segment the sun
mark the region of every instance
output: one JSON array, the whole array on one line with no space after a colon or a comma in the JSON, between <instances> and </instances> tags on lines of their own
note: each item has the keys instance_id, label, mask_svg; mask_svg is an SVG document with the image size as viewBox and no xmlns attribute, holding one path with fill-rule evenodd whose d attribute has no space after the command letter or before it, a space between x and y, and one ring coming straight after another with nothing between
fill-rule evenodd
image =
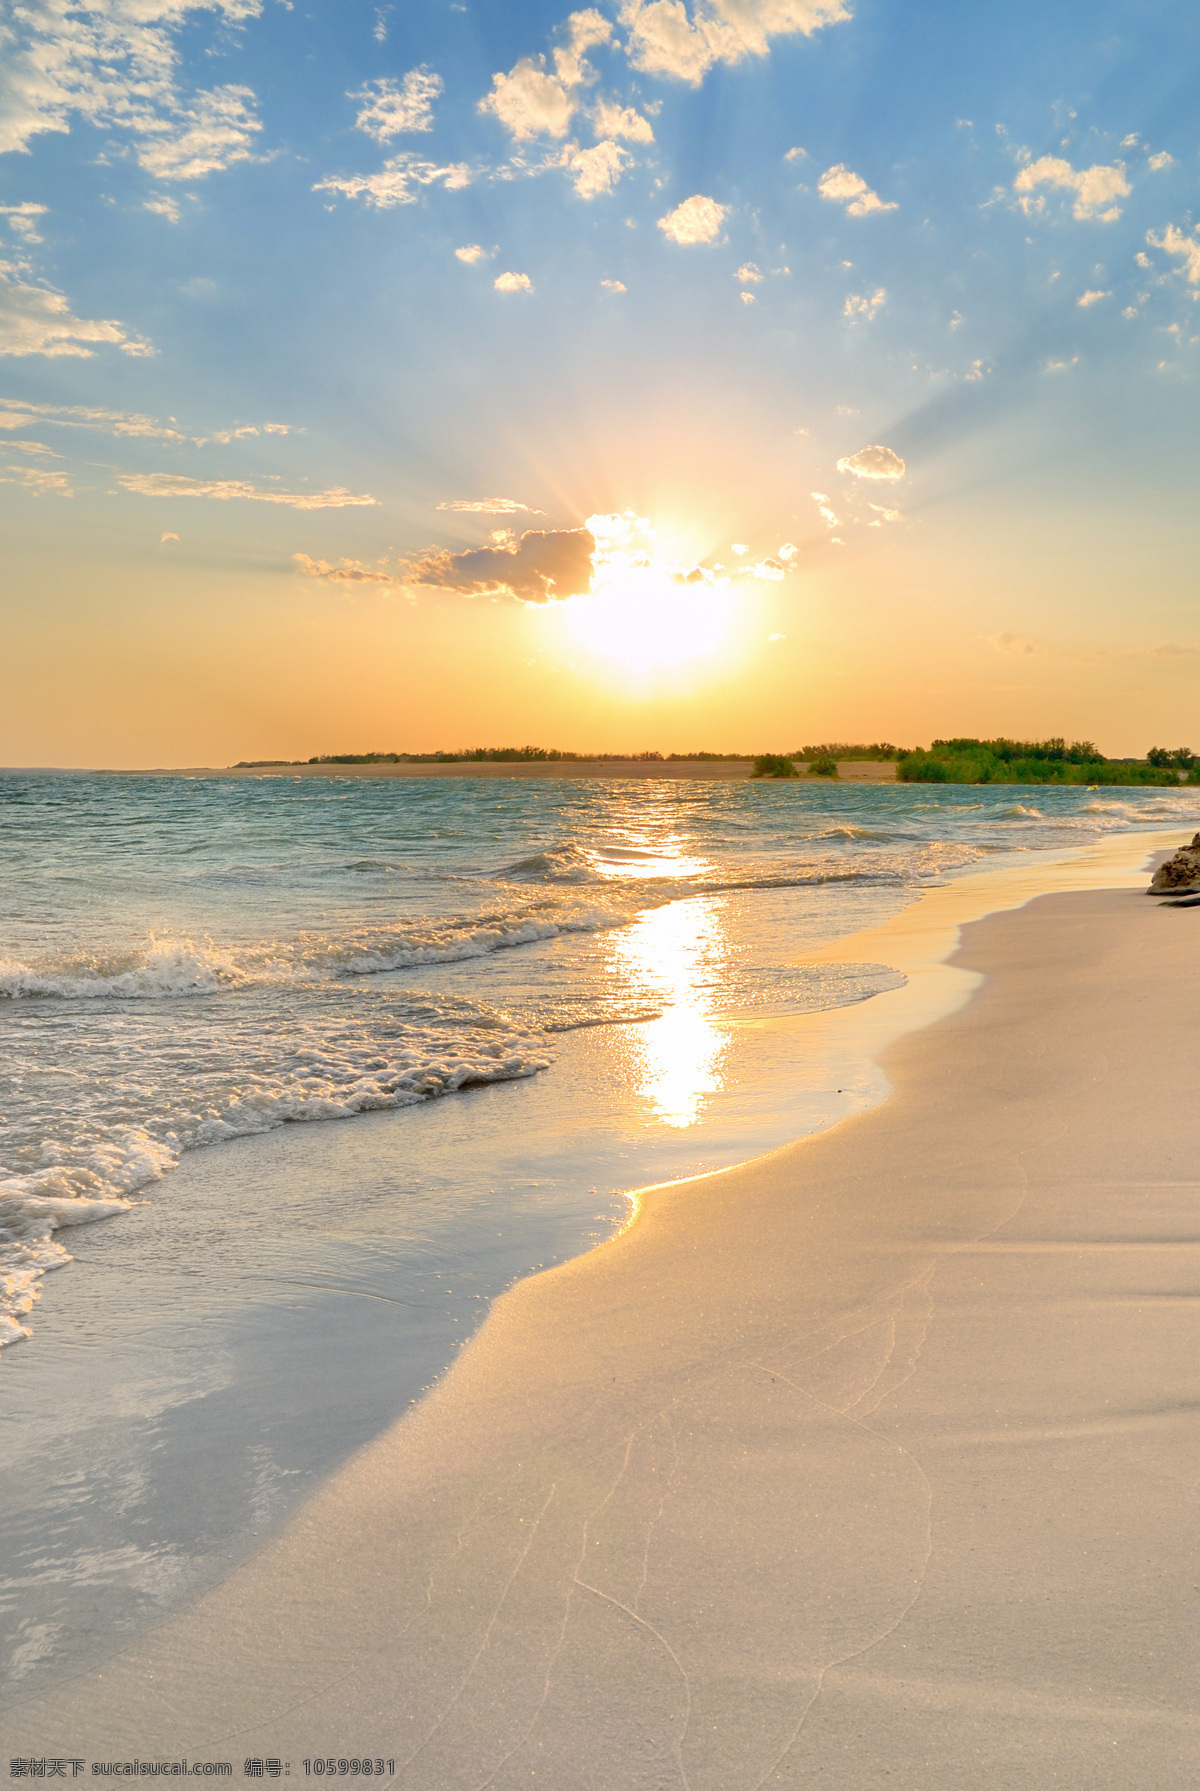
<instances>
[{"instance_id":1,"label":"sun","mask_svg":"<svg viewBox=\"0 0 1200 1791\"><path fill-rule=\"evenodd\" d=\"M586 525L596 539L590 592L571 598L565 607L570 628L582 646L639 676L677 669L691 662L717 658L727 646L739 608L739 596L725 575L686 562L660 549L656 533L647 520L630 513L588 517Z\"/></svg>"}]
</instances>

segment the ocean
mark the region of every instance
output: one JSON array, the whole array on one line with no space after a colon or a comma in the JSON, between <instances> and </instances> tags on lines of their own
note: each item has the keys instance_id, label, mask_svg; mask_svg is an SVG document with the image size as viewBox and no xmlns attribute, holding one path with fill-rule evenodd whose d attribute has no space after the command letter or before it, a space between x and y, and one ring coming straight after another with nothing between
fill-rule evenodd
<instances>
[{"instance_id":1,"label":"ocean","mask_svg":"<svg viewBox=\"0 0 1200 1791\"><path fill-rule=\"evenodd\" d=\"M790 1021L894 990L902 980L885 962L802 962L816 948L856 933L995 855L1060 851L1110 833L1200 825L1200 791L635 780L195 778L14 772L0 774L0 1482L8 1522L0 1565L0 1684L14 1697L104 1654L258 1546L308 1489L421 1395L506 1285L612 1235L638 1186L727 1166L815 1130L880 1098L873 1064L797 1062Z\"/></svg>"}]
</instances>

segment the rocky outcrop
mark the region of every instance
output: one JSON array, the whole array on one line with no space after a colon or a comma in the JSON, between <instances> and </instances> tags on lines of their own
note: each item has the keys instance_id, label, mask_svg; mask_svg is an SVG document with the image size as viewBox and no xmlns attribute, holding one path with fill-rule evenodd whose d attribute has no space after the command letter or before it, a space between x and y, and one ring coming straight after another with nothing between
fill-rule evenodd
<instances>
[{"instance_id":1,"label":"rocky outcrop","mask_svg":"<svg viewBox=\"0 0 1200 1791\"><path fill-rule=\"evenodd\" d=\"M1155 872L1147 893L1176 895L1195 892L1200 893L1200 833L1196 833L1190 845L1180 848L1172 859L1161 865Z\"/></svg>"}]
</instances>

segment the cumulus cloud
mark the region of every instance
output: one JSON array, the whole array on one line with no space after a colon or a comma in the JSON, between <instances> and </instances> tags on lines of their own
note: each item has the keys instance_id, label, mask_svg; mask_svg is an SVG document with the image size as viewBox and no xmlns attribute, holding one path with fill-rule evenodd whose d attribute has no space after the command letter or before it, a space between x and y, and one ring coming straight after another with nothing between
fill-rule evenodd
<instances>
[{"instance_id":1,"label":"cumulus cloud","mask_svg":"<svg viewBox=\"0 0 1200 1791\"><path fill-rule=\"evenodd\" d=\"M1013 185L1018 194L1031 195L1038 186L1049 186L1074 192L1074 215L1077 220L1115 221L1120 215L1120 209L1113 201L1128 195L1131 190L1122 165L1096 165L1077 171L1063 158L1043 156L1021 169ZM1037 208L1042 201L1025 197L1021 202L1026 211Z\"/></svg>"},{"instance_id":2,"label":"cumulus cloud","mask_svg":"<svg viewBox=\"0 0 1200 1791\"><path fill-rule=\"evenodd\" d=\"M181 215L181 210L177 201L167 196L161 196L144 202L142 208L152 213L166 217L172 223L179 223Z\"/></svg>"},{"instance_id":3,"label":"cumulus cloud","mask_svg":"<svg viewBox=\"0 0 1200 1791\"><path fill-rule=\"evenodd\" d=\"M480 244L472 244L459 247L454 252L457 259L466 264L472 265L485 258L487 253Z\"/></svg>"},{"instance_id":4,"label":"cumulus cloud","mask_svg":"<svg viewBox=\"0 0 1200 1791\"><path fill-rule=\"evenodd\" d=\"M494 281L494 288L498 291L507 293L518 292L533 292L533 284L528 274L512 272L501 272Z\"/></svg>"},{"instance_id":5,"label":"cumulus cloud","mask_svg":"<svg viewBox=\"0 0 1200 1791\"><path fill-rule=\"evenodd\" d=\"M827 494L816 491L810 493L827 528L832 529L840 526L840 521L830 504Z\"/></svg>"},{"instance_id":6,"label":"cumulus cloud","mask_svg":"<svg viewBox=\"0 0 1200 1791\"><path fill-rule=\"evenodd\" d=\"M439 502L436 506L437 510L458 513L506 515L511 514L533 514L540 515L544 513L516 500L505 497L495 497L476 500L459 499Z\"/></svg>"},{"instance_id":7,"label":"cumulus cloud","mask_svg":"<svg viewBox=\"0 0 1200 1791\"><path fill-rule=\"evenodd\" d=\"M878 308L886 302L886 289L880 288L870 295L849 294L843 306L843 315L855 321L863 320L872 321Z\"/></svg>"},{"instance_id":8,"label":"cumulus cloud","mask_svg":"<svg viewBox=\"0 0 1200 1791\"><path fill-rule=\"evenodd\" d=\"M25 202L14 206L0 206L0 214L8 219L10 228L30 244L37 243L43 240L37 232L37 221L48 211L46 206L29 202Z\"/></svg>"},{"instance_id":9,"label":"cumulus cloud","mask_svg":"<svg viewBox=\"0 0 1200 1791\"><path fill-rule=\"evenodd\" d=\"M14 269L0 262L0 356L91 357L96 343L113 345L130 354L154 353L149 344L129 336L123 325L113 320L88 320L73 316L67 298L59 292L21 280Z\"/></svg>"},{"instance_id":10,"label":"cumulus cloud","mask_svg":"<svg viewBox=\"0 0 1200 1791\"><path fill-rule=\"evenodd\" d=\"M567 165L575 176L575 190L583 199L591 199L612 191L624 168L634 158L615 141L604 140L589 148L578 150L571 157Z\"/></svg>"},{"instance_id":11,"label":"cumulus cloud","mask_svg":"<svg viewBox=\"0 0 1200 1791\"><path fill-rule=\"evenodd\" d=\"M519 537L503 535L490 546L457 553L445 551L425 554L408 566L408 583L451 589L465 595L504 595L530 604L561 600L589 591L595 538L588 528L572 530L527 531Z\"/></svg>"},{"instance_id":12,"label":"cumulus cloud","mask_svg":"<svg viewBox=\"0 0 1200 1791\"><path fill-rule=\"evenodd\" d=\"M1181 258L1183 264L1180 271L1184 272L1188 283L1194 285L1200 285L1200 231L1188 237L1175 225L1169 224L1160 232L1148 231L1146 239L1148 243L1170 255Z\"/></svg>"},{"instance_id":13,"label":"cumulus cloud","mask_svg":"<svg viewBox=\"0 0 1200 1791\"><path fill-rule=\"evenodd\" d=\"M1174 165L1174 159L1168 151L1161 151L1149 156L1148 161L1148 167L1154 171L1161 171Z\"/></svg>"},{"instance_id":14,"label":"cumulus cloud","mask_svg":"<svg viewBox=\"0 0 1200 1791\"><path fill-rule=\"evenodd\" d=\"M648 144L654 141L654 134L649 119L633 109L602 98L596 103L591 115L597 138L618 138Z\"/></svg>"},{"instance_id":15,"label":"cumulus cloud","mask_svg":"<svg viewBox=\"0 0 1200 1791\"><path fill-rule=\"evenodd\" d=\"M225 87L184 97L176 84L180 61L176 38L197 12L216 13L225 24L234 26L261 13L261 0L79 0L26 0L23 5L6 7L0 87L0 152L27 151L32 137L45 132L68 132L77 116L96 126L128 132L136 141L141 165L168 178L194 178L245 158L259 125L249 106L254 94L244 87Z\"/></svg>"},{"instance_id":16,"label":"cumulus cloud","mask_svg":"<svg viewBox=\"0 0 1200 1791\"><path fill-rule=\"evenodd\" d=\"M862 177L842 164L836 164L824 172L818 183L818 191L823 199L845 204L848 216L861 217L876 212L898 209L898 202L883 202Z\"/></svg>"},{"instance_id":17,"label":"cumulus cloud","mask_svg":"<svg viewBox=\"0 0 1200 1791\"><path fill-rule=\"evenodd\" d=\"M571 14L562 28L564 40L553 52L553 72L548 69L545 55L521 57L508 73L494 73L492 91L479 102L479 112L493 114L518 142L542 135L558 139L566 137L579 102L579 90L593 76L584 56L589 48L611 41L612 23L593 8Z\"/></svg>"},{"instance_id":18,"label":"cumulus cloud","mask_svg":"<svg viewBox=\"0 0 1200 1791\"><path fill-rule=\"evenodd\" d=\"M379 570L366 567L360 561L343 559L336 567L323 560L315 560L305 553L301 552L291 556L301 572L307 576L328 582L394 584L399 582L392 576Z\"/></svg>"},{"instance_id":19,"label":"cumulus cloud","mask_svg":"<svg viewBox=\"0 0 1200 1791\"><path fill-rule=\"evenodd\" d=\"M493 78L493 91L479 103L479 111L492 113L518 142L540 135L563 139L568 132L575 109L575 99L557 75L546 72L545 56L521 58L508 74L496 73Z\"/></svg>"},{"instance_id":20,"label":"cumulus cloud","mask_svg":"<svg viewBox=\"0 0 1200 1791\"><path fill-rule=\"evenodd\" d=\"M602 280L600 283L603 290L613 293L625 293L627 289L624 283L618 280Z\"/></svg>"},{"instance_id":21,"label":"cumulus cloud","mask_svg":"<svg viewBox=\"0 0 1200 1791\"><path fill-rule=\"evenodd\" d=\"M772 36L808 35L825 26L848 19L852 15L842 0L694 0L691 15L682 0L626 0L618 16L627 31L627 52L633 65L650 73L665 74L697 86L715 62L733 64L752 56L766 56Z\"/></svg>"},{"instance_id":22,"label":"cumulus cloud","mask_svg":"<svg viewBox=\"0 0 1200 1791\"><path fill-rule=\"evenodd\" d=\"M1086 290L1076 301L1079 308L1088 308L1112 295L1108 290Z\"/></svg>"},{"instance_id":23,"label":"cumulus cloud","mask_svg":"<svg viewBox=\"0 0 1200 1791\"><path fill-rule=\"evenodd\" d=\"M734 277L739 282L744 285L761 283L764 277L757 265L752 262L747 262L738 268Z\"/></svg>"},{"instance_id":24,"label":"cumulus cloud","mask_svg":"<svg viewBox=\"0 0 1200 1791\"><path fill-rule=\"evenodd\" d=\"M433 102L443 90L442 78L423 65L408 72L399 84L388 78L379 79L347 94L348 98L361 102L354 126L379 143L386 143L402 133L430 131L433 124Z\"/></svg>"},{"instance_id":25,"label":"cumulus cloud","mask_svg":"<svg viewBox=\"0 0 1200 1791\"><path fill-rule=\"evenodd\" d=\"M902 458L888 447L876 444L867 446L850 456L838 460L837 465L838 472L851 474L857 478L871 480L899 481L906 475L906 464Z\"/></svg>"},{"instance_id":26,"label":"cumulus cloud","mask_svg":"<svg viewBox=\"0 0 1200 1791\"><path fill-rule=\"evenodd\" d=\"M721 205L711 198L698 194L690 197L658 221L658 226L670 241L683 245L712 243L718 236L730 208Z\"/></svg>"},{"instance_id":27,"label":"cumulus cloud","mask_svg":"<svg viewBox=\"0 0 1200 1791\"><path fill-rule=\"evenodd\" d=\"M404 152L387 160L382 169L373 174L344 177L329 176L314 185L313 190L339 193L352 198L360 197L375 209L389 209L399 205L415 203L419 195L412 189L440 184L448 190L459 190L471 184L472 172L468 165L459 163L442 166L419 158L410 152Z\"/></svg>"},{"instance_id":28,"label":"cumulus cloud","mask_svg":"<svg viewBox=\"0 0 1200 1791\"><path fill-rule=\"evenodd\" d=\"M143 496L163 498L210 498L220 500L244 499L308 510L375 505L379 501L370 495L354 495L342 488L333 488L320 492L296 493L261 489L246 481L230 480L202 480L180 475L158 473L121 475L117 482L126 490Z\"/></svg>"},{"instance_id":29,"label":"cumulus cloud","mask_svg":"<svg viewBox=\"0 0 1200 1791\"><path fill-rule=\"evenodd\" d=\"M794 146L785 153L782 159L787 163L793 163L807 158L807 151L802 147L798 146Z\"/></svg>"}]
</instances>

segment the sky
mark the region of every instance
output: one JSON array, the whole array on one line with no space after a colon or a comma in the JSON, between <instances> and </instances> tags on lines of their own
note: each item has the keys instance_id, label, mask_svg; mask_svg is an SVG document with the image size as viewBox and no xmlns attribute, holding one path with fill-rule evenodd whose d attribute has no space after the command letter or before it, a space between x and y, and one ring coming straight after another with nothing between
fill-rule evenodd
<instances>
[{"instance_id":1,"label":"sky","mask_svg":"<svg viewBox=\"0 0 1200 1791\"><path fill-rule=\"evenodd\" d=\"M578 9L514 0L93 0L0 0L0 764L128 767L532 743L578 751L789 751L818 740L919 742L959 734L1086 737L1116 756L1200 741L1197 519L1200 341L1200 10L1187 0L622 0Z\"/></svg>"}]
</instances>

